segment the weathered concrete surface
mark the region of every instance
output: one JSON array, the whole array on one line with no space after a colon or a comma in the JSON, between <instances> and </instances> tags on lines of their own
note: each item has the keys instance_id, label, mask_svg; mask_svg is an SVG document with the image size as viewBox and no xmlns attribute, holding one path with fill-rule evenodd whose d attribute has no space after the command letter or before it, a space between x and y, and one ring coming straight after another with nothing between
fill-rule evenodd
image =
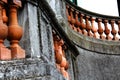
<instances>
[{"instance_id":1,"label":"weathered concrete surface","mask_svg":"<svg viewBox=\"0 0 120 80\"><path fill-rule=\"evenodd\" d=\"M24 7L23 9L19 10L18 16L19 18L19 24L22 25L22 26L24 30L24 34L22 40L21 39L20 44L26 51L27 58L23 60L22 60L0 61L0 80L65 80L61 74L57 69L55 66L55 62L53 44L52 36L53 22L48 18L51 16L46 16L51 14L48 14L43 10L37 6L30 3L27 3ZM60 26L63 27L67 27L63 29L66 31L66 32L71 41L76 45L79 52L79 53L78 57L74 56L75 52L71 52L69 49L65 51L66 53L66 57L69 62L69 68L68 70L71 80L119 80L120 78L120 58L119 54L120 46L120 42L109 41L105 41L88 37L77 33L71 29L67 26L66 26L67 23L65 15L64 8L63 9L61 8L66 6L61 2L65 0L56 1L58 0L54 0L55 2L53 7L55 8L56 14L55 12L58 21L63 21L63 25L65 23L65 25ZM60 32L60 28L55 28L59 26L55 26L54 28L59 30L56 31ZM10 44L6 42L6 46ZM50 0L47 1L52 1L53 0ZM59 23L62 24L61 22ZM65 18L65 22L64 21Z\"/></svg>"},{"instance_id":2,"label":"weathered concrete surface","mask_svg":"<svg viewBox=\"0 0 120 80\"><path fill-rule=\"evenodd\" d=\"M36 6L29 3L26 3L23 8L24 9L19 10L18 14L18 18L19 24L23 27L24 33L24 34L20 42L21 46L25 49L26 53L26 56L29 57L39 57L41 56L40 52L41 54L40 50L40 46L39 43L40 45L39 39L40 41L39 36L39 30L38 25L37 12L37 8Z\"/></svg>"},{"instance_id":3,"label":"weathered concrete surface","mask_svg":"<svg viewBox=\"0 0 120 80\"><path fill-rule=\"evenodd\" d=\"M113 55L101 54L93 52L88 51L80 48L77 49L79 50L80 54L77 58L75 62L78 65L74 65L78 68L77 69L76 73L78 73L76 77L77 77L77 80L119 80L120 78L120 55L115 55L117 56Z\"/></svg>"},{"instance_id":4,"label":"weathered concrete surface","mask_svg":"<svg viewBox=\"0 0 120 80\"><path fill-rule=\"evenodd\" d=\"M120 78L120 42L118 41L110 41L97 39L88 37L89 36L85 36L74 31L69 27L67 29L67 33L69 37L74 43L78 49L79 51L79 55L76 59L76 60L73 61L74 67L73 66L75 73L74 72L75 77L75 80L119 80Z\"/></svg>"},{"instance_id":5,"label":"weathered concrete surface","mask_svg":"<svg viewBox=\"0 0 120 80\"><path fill-rule=\"evenodd\" d=\"M66 32L71 40L75 43L74 44L78 46L87 50L96 52L106 54L113 54L116 55L114 54L119 55L120 54L120 50L119 52L120 48L120 41L111 41L98 39L92 38L81 34L73 30L68 26L67 28L67 32Z\"/></svg>"},{"instance_id":6,"label":"weathered concrete surface","mask_svg":"<svg viewBox=\"0 0 120 80\"><path fill-rule=\"evenodd\" d=\"M23 27L24 33L22 38L20 42L21 47L26 50L26 59L22 60L18 60L4 61L0 61L0 80L65 80L61 73L58 71L55 65L54 51L53 46L52 29L53 24L49 22L49 17L46 15L49 15L45 13L43 9L41 12L41 8L40 8L37 6L28 1L23 7L24 8L19 9L18 14L18 18L19 24ZM5 44L8 46L9 46L9 44L6 40Z\"/></svg>"},{"instance_id":7,"label":"weathered concrete surface","mask_svg":"<svg viewBox=\"0 0 120 80\"><path fill-rule=\"evenodd\" d=\"M64 78L60 75L62 74L58 72L55 66L50 63L43 62L45 61L41 59L33 58L35 59L26 59L20 60L4 61L0 61L0 80L64 80Z\"/></svg>"}]
</instances>

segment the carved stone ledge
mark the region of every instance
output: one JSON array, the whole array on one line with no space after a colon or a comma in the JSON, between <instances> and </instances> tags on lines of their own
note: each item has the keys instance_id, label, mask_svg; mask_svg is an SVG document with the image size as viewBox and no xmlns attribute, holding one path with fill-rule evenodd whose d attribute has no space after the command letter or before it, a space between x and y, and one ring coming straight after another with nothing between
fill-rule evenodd
<instances>
[{"instance_id":1,"label":"carved stone ledge","mask_svg":"<svg viewBox=\"0 0 120 80\"><path fill-rule=\"evenodd\" d=\"M119 51L120 43L119 41L111 41L98 39L92 38L78 33L74 31L68 27L67 29L67 33L69 37L73 42L73 43L79 47L80 47L89 51L97 52L97 53L101 54L116 55L120 55Z\"/></svg>"},{"instance_id":2,"label":"carved stone ledge","mask_svg":"<svg viewBox=\"0 0 120 80\"><path fill-rule=\"evenodd\" d=\"M44 63L44 61L40 59L30 59L32 58L28 59L15 60L9 61L0 61L0 66L1 64L0 69L0 80L24 80L28 79L32 80L33 77L35 79L41 77L42 80L43 78L49 76L54 77L55 79L56 80L64 80L64 79L61 75L56 69L55 71L55 68L52 64ZM55 76L59 76L60 79L58 79L56 78L55 77ZM51 78L50 80L52 80Z\"/></svg>"}]
</instances>

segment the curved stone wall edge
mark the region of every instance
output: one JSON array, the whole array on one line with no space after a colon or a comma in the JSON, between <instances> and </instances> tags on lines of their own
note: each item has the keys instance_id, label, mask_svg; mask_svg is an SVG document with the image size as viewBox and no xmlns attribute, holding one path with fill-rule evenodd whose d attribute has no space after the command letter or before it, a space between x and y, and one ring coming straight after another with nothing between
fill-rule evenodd
<instances>
[{"instance_id":1,"label":"curved stone wall edge","mask_svg":"<svg viewBox=\"0 0 120 80\"><path fill-rule=\"evenodd\" d=\"M72 40L72 43L73 41L76 46L77 44L77 46L88 50L102 54L107 54L116 55L114 54L119 55L120 54L119 49L120 51L120 42L118 41L111 41L105 40L97 39L83 35L79 33L74 31L69 27L67 27L67 33L68 37Z\"/></svg>"}]
</instances>

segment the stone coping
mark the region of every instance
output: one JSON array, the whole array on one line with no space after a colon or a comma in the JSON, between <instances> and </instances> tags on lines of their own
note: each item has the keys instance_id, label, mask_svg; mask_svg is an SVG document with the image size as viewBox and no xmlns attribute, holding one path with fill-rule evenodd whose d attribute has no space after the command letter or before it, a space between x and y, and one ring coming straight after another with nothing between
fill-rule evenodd
<instances>
[{"instance_id":1,"label":"stone coping","mask_svg":"<svg viewBox=\"0 0 120 80\"><path fill-rule=\"evenodd\" d=\"M96 52L103 54L107 54L116 55L114 54L119 55L120 54L120 50L119 52L120 48L120 41L111 41L105 40L97 39L83 35L73 30L68 26L67 29L67 33L68 37L72 40L74 44L80 47L91 51Z\"/></svg>"},{"instance_id":2,"label":"stone coping","mask_svg":"<svg viewBox=\"0 0 120 80\"><path fill-rule=\"evenodd\" d=\"M43 60L39 58L27 58L25 59L16 60L4 61L0 61L0 80L64 80L64 79L60 72L58 72L58 71L55 66L56 65L49 62L50 63L48 63Z\"/></svg>"}]
</instances>

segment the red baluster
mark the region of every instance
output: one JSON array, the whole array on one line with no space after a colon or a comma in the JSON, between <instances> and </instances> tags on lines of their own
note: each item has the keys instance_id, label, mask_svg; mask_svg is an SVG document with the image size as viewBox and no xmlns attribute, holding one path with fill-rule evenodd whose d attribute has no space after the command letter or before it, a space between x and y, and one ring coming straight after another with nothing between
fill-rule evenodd
<instances>
[{"instance_id":1,"label":"red baluster","mask_svg":"<svg viewBox=\"0 0 120 80\"><path fill-rule=\"evenodd\" d=\"M61 67L61 72L66 79L69 80L69 77L68 73L65 69L65 68L67 64L66 58L64 57L62 57L62 61L60 65Z\"/></svg>"},{"instance_id":2,"label":"red baluster","mask_svg":"<svg viewBox=\"0 0 120 80\"><path fill-rule=\"evenodd\" d=\"M100 39L105 39L105 35L104 37L103 34L104 31L101 25L102 20L100 19L98 19L98 32L100 35Z\"/></svg>"},{"instance_id":3,"label":"red baluster","mask_svg":"<svg viewBox=\"0 0 120 80\"><path fill-rule=\"evenodd\" d=\"M98 37L97 34L97 29L94 23L95 22L95 18L92 17L91 19L91 23L92 27L93 37L97 38Z\"/></svg>"},{"instance_id":4,"label":"red baluster","mask_svg":"<svg viewBox=\"0 0 120 80\"><path fill-rule=\"evenodd\" d=\"M78 16L79 12L77 11L74 12L76 13L75 16L76 21L75 24L76 26L80 26L80 22L78 18Z\"/></svg>"},{"instance_id":5,"label":"red baluster","mask_svg":"<svg viewBox=\"0 0 120 80\"><path fill-rule=\"evenodd\" d=\"M17 17L17 8L21 6L21 4L20 0L15 0L11 1L10 7L8 8L10 8L9 17L9 21L8 36L8 40L10 41L11 45L10 47L12 55L12 58L15 59L25 58L25 50L23 49L19 46L19 42L23 34L22 26L21 28L18 24Z\"/></svg>"},{"instance_id":6,"label":"red baluster","mask_svg":"<svg viewBox=\"0 0 120 80\"><path fill-rule=\"evenodd\" d=\"M118 33L120 36L120 21L118 21Z\"/></svg>"},{"instance_id":7,"label":"red baluster","mask_svg":"<svg viewBox=\"0 0 120 80\"><path fill-rule=\"evenodd\" d=\"M75 26L75 18L73 16L74 9L71 8L71 13L70 11L71 19L71 25L73 26L71 26L73 30L77 31L76 27Z\"/></svg>"},{"instance_id":8,"label":"red baluster","mask_svg":"<svg viewBox=\"0 0 120 80\"><path fill-rule=\"evenodd\" d=\"M6 16L6 12L5 8L3 8L2 17L4 23L7 24L8 20L8 17Z\"/></svg>"},{"instance_id":9,"label":"red baluster","mask_svg":"<svg viewBox=\"0 0 120 80\"><path fill-rule=\"evenodd\" d=\"M91 17L87 16L86 17L86 29L88 33L88 36L92 36L90 32L91 30L92 29L88 19Z\"/></svg>"},{"instance_id":10,"label":"red baluster","mask_svg":"<svg viewBox=\"0 0 120 80\"><path fill-rule=\"evenodd\" d=\"M81 26L80 27L82 31L83 34L86 35L87 35L87 33L85 29L86 27L85 23L83 22L83 18L84 14L80 14L80 22Z\"/></svg>"},{"instance_id":11,"label":"red baluster","mask_svg":"<svg viewBox=\"0 0 120 80\"><path fill-rule=\"evenodd\" d=\"M69 7L70 6L66 5L66 12L69 24L71 20L71 17L69 13Z\"/></svg>"},{"instance_id":12,"label":"red baluster","mask_svg":"<svg viewBox=\"0 0 120 80\"><path fill-rule=\"evenodd\" d=\"M113 36L113 40L117 40L116 33L117 35L117 31L116 31L114 26L115 22L114 20L111 20L111 24L112 30L111 32Z\"/></svg>"},{"instance_id":13,"label":"red baluster","mask_svg":"<svg viewBox=\"0 0 120 80\"><path fill-rule=\"evenodd\" d=\"M61 40L56 42L55 40L56 43L55 44L57 45L55 51L55 56L56 64L58 64L58 69L61 70L59 68L62 61L62 45L64 44L63 41L64 40Z\"/></svg>"},{"instance_id":14,"label":"red baluster","mask_svg":"<svg viewBox=\"0 0 120 80\"><path fill-rule=\"evenodd\" d=\"M53 33L53 37L54 47L55 56L56 66L59 72L60 70L60 64L62 60L62 54L60 53L60 49L61 49L59 45L58 44L59 40L60 42L60 37L58 36L54 30L51 32Z\"/></svg>"},{"instance_id":15,"label":"red baluster","mask_svg":"<svg viewBox=\"0 0 120 80\"><path fill-rule=\"evenodd\" d=\"M10 60L11 58L11 54L10 50L5 47L3 43L4 43L4 41L7 37L8 33L8 29L7 25L3 24L2 13L2 8L4 4L4 1L6 0L2 0L1 2L0 0L0 60Z\"/></svg>"},{"instance_id":16,"label":"red baluster","mask_svg":"<svg viewBox=\"0 0 120 80\"><path fill-rule=\"evenodd\" d=\"M109 40L111 40L111 37L109 36L110 32L110 29L108 27L108 20L104 20L105 31L104 29L104 31L106 35L106 39Z\"/></svg>"},{"instance_id":17,"label":"red baluster","mask_svg":"<svg viewBox=\"0 0 120 80\"><path fill-rule=\"evenodd\" d=\"M78 16L79 12L77 10L75 16L76 20L75 24L77 28L77 30L80 34L81 33L83 32L81 31L79 25L80 27L80 22L78 18Z\"/></svg>"}]
</instances>

